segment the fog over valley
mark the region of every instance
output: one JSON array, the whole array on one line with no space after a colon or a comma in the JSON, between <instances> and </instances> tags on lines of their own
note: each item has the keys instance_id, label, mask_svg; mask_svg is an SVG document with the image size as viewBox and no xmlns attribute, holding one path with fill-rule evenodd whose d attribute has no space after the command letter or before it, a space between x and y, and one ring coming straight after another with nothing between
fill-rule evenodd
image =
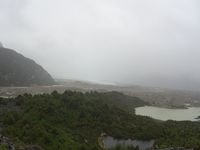
<instances>
[{"instance_id":1,"label":"fog over valley","mask_svg":"<svg viewBox=\"0 0 200 150\"><path fill-rule=\"evenodd\" d=\"M0 150L200 150L200 43L200 0L195 0L0 0L0 137Z\"/></svg>"},{"instance_id":2,"label":"fog over valley","mask_svg":"<svg viewBox=\"0 0 200 150\"><path fill-rule=\"evenodd\" d=\"M197 0L154 0L150 1L146 0L88 0L84 1L80 0L41 0L0 0L0 40L4 46L13 49L27 57L32 59L42 66L55 78L82 80L108 84L133 85L138 85L190 90L200 90L200 41L200 2Z\"/></svg>"}]
</instances>

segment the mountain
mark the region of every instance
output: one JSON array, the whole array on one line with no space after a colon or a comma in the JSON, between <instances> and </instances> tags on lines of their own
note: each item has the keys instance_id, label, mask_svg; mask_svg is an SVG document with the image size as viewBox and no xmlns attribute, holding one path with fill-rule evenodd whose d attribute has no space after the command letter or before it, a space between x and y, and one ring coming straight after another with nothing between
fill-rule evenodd
<instances>
[{"instance_id":1,"label":"mountain","mask_svg":"<svg viewBox=\"0 0 200 150\"><path fill-rule=\"evenodd\" d=\"M54 80L47 71L46 71L39 65L32 60L28 58L27 58L13 50L12 49L4 48L2 44L0 42L0 86L22 86L41 85L51 85L55 84L55 81Z\"/></svg>"}]
</instances>

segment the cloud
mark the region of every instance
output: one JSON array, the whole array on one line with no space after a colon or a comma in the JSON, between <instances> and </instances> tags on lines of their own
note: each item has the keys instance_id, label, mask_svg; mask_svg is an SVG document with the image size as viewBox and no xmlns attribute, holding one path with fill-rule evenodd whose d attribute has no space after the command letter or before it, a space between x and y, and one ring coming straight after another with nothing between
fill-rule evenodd
<instances>
[{"instance_id":1,"label":"cloud","mask_svg":"<svg viewBox=\"0 0 200 150\"><path fill-rule=\"evenodd\" d=\"M151 0L84 0L56 0L0 0L0 21L1 25L0 32L1 32L0 39L6 46L17 50L26 56L32 58L42 65L55 77L69 78L98 81L116 82L134 84L140 84L158 86L165 86L165 83L159 84L163 80L174 82L177 81L177 87L187 86L188 82L192 79L196 81L200 81L199 74L200 66L199 68L200 44L198 40L200 37L200 4L198 0ZM180 84L177 80L183 81L188 80L186 85ZM161 79L156 82L155 79ZM168 86L176 86L172 84Z\"/></svg>"}]
</instances>

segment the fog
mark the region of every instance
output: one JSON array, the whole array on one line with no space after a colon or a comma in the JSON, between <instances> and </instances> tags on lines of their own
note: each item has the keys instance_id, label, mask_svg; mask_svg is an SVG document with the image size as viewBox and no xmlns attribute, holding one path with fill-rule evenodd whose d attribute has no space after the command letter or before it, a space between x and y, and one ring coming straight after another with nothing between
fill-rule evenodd
<instances>
[{"instance_id":1,"label":"fog","mask_svg":"<svg viewBox=\"0 0 200 150\"><path fill-rule=\"evenodd\" d=\"M185 89L200 89L200 26L200 4L199 0L103 0L6 0L0 0L0 40L4 46L14 49L25 56L33 59L42 66L55 78L61 78L82 80L93 81L101 83L111 83L120 84L154 86Z\"/></svg>"}]
</instances>

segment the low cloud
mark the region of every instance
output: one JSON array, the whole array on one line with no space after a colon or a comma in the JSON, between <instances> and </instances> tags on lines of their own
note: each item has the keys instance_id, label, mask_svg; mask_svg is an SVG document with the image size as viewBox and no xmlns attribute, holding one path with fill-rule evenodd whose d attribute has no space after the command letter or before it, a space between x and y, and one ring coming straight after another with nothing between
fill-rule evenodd
<instances>
[{"instance_id":1,"label":"low cloud","mask_svg":"<svg viewBox=\"0 0 200 150\"><path fill-rule=\"evenodd\" d=\"M15 49L26 56L32 58L45 67L54 77L61 78L66 78L114 83L137 84L152 86L156 86L171 87L189 89L195 89L200 87L200 58L200 42L198 41L200 38L200 2L197 0L131 0L72 0L0 0L0 34L0 41L7 47Z\"/></svg>"}]
</instances>

